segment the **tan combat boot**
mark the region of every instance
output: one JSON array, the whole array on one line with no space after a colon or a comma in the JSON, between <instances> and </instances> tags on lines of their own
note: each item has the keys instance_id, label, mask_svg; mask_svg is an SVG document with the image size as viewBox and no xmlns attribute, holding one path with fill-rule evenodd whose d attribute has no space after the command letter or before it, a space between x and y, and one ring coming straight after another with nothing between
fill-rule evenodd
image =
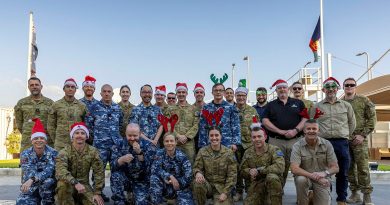
<instances>
[{"instance_id":1,"label":"tan combat boot","mask_svg":"<svg viewBox=\"0 0 390 205\"><path fill-rule=\"evenodd\" d=\"M366 205L374 205L374 203L372 203L370 194L368 193L369 194L364 194L363 199L363 204Z\"/></svg>"},{"instance_id":2,"label":"tan combat boot","mask_svg":"<svg viewBox=\"0 0 390 205\"><path fill-rule=\"evenodd\" d=\"M353 203L351 204L358 203L362 202L362 201L358 192L356 191L352 191L352 193L350 197L345 201L348 203Z\"/></svg>"}]
</instances>

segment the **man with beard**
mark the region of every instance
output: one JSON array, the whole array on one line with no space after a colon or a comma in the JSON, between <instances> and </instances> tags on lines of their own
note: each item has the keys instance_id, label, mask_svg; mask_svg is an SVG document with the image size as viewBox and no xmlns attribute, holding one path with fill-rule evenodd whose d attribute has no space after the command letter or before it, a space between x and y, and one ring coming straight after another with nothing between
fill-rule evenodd
<instances>
[{"instance_id":1,"label":"man with beard","mask_svg":"<svg viewBox=\"0 0 390 205\"><path fill-rule=\"evenodd\" d=\"M253 146L251 147L245 152L240 168L241 175L250 182L248 192L244 204L251 205L263 204L280 205L282 204L282 186L281 177L283 173L285 165L283 154L279 147L268 144L265 142L267 137L265 130L259 126L252 126L251 135Z\"/></svg>"},{"instance_id":2,"label":"man with beard","mask_svg":"<svg viewBox=\"0 0 390 205\"><path fill-rule=\"evenodd\" d=\"M175 105L177 100L176 98L176 94L172 92L169 92L167 95L167 104L170 105Z\"/></svg>"},{"instance_id":3,"label":"man with beard","mask_svg":"<svg viewBox=\"0 0 390 205\"><path fill-rule=\"evenodd\" d=\"M216 83L212 88L212 93L214 97L213 101L205 105L204 106L202 112L204 110L210 113L220 112L222 109L222 116L217 126L221 126L222 141L221 139L221 144L233 150L233 152L237 152L238 147L236 146L241 145L241 136L239 116L238 111L236 107L223 100L225 89L224 85L221 83ZM199 129L199 147L201 148L209 144L207 125L207 121L206 117L202 114L200 118Z\"/></svg>"},{"instance_id":4,"label":"man with beard","mask_svg":"<svg viewBox=\"0 0 390 205\"><path fill-rule=\"evenodd\" d=\"M191 164L193 164L195 159L195 150L194 139L198 131L199 118L196 114L196 110L195 106L191 105L187 102L188 89L186 83L176 83L176 94L178 99L178 103L173 106L169 106L166 110L164 114L168 117L170 117L176 114L178 117L178 121L175 126L173 132L177 140L177 145L186 155Z\"/></svg>"},{"instance_id":5,"label":"man with beard","mask_svg":"<svg viewBox=\"0 0 390 205\"><path fill-rule=\"evenodd\" d=\"M153 145L158 146L159 139L162 133L163 129L160 123L157 118L158 114L161 114L161 109L157 106L151 104L153 93L152 87L147 84L142 86L140 90L140 94L142 101L140 104L134 107L130 116L129 123L134 123L140 126L141 133L141 137L153 143Z\"/></svg>"},{"instance_id":6,"label":"man with beard","mask_svg":"<svg viewBox=\"0 0 390 205\"><path fill-rule=\"evenodd\" d=\"M84 82L82 84L82 89L84 93L84 97L78 100L85 104L87 108L87 112L89 112L91 108L94 104L98 103L99 101L94 98L95 86L96 79L91 76L86 75ZM93 133L92 132L88 140L87 141L88 144L92 145L94 136L93 137Z\"/></svg>"},{"instance_id":7,"label":"man with beard","mask_svg":"<svg viewBox=\"0 0 390 205\"><path fill-rule=\"evenodd\" d=\"M262 116L267 104L267 92L266 88L262 87L258 87L260 88L257 88L256 93L257 102L254 106L253 104L253 108L255 108L261 120L262 118Z\"/></svg>"},{"instance_id":8,"label":"man with beard","mask_svg":"<svg viewBox=\"0 0 390 205\"><path fill-rule=\"evenodd\" d=\"M40 79L35 77L31 77L28 81L28 88L31 94L31 95L20 100L19 100L14 108L16 126L19 131L22 135L20 152L22 152L28 148L31 147L31 143L30 139L31 135L31 130L34 124L32 120L34 118L39 118L46 129L49 110L53 103L52 99L45 97L41 94L42 86ZM54 142L50 135L47 140L47 144L53 148Z\"/></svg>"},{"instance_id":9,"label":"man with beard","mask_svg":"<svg viewBox=\"0 0 390 205\"><path fill-rule=\"evenodd\" d=\"M237 103L234 100L234 91L233 89L229 87L230 88L226 88L224 96L226 101L232 105L234 105Z\"/></svg>"},{"instance_id":10,"label":"man with beard","mask_svg":"<svg viewBox=\"0 0 390 205\"><path fill-rule=\"evenodd\" d=\"M300 99L305 105L305 106L309 111L314 105L315 104L311 101L306 99L304 99L304 91L302 83L298 81L297 81L293 83L291 87L291 91L296 99Z\"/></svg>"},{"instance_id":11,"label":"man with beard","mask_svg":"<svg viewBox=\"0 0 390 205\"><path fill-rule=\"evenodd\" d=\"M104 167L104 171L108 162L111 162L111 158L113 154L112 147L121 143L122 139L120 132L120 128L123 124L123 114L120 106L112 101L113 93L112 85L106 84L101 87L101 95L102 99L91 107L86 119L87 125L91 131L94 135L95 139L94 138L93 146L98 149ZM102 196L105 202L109 202L109 198L103 194Z\"/></svg>"},{"instance_id":12,"label":"man with beard","mask_svg":"<svg viewBox=\"0 0 390 205\"><path fill-rule=\"evenodd\" d=\"M338 205L345 205L346 201L348 184L348 172L350 165L349 142L352 138L353 133L356 127L356 121L354 111L350 103L337 98L337 92L340 87L339 83L334 77L330 77L324 81L322 90L326 95L325 99L313 106L320 109L325 114L318 119L318 121L320 132L319 136L330 141L333 146L338 162L339 172L336 176L336 190L337 196L336 200Z\"/></svg>"},{"instance_id":13,"label":"man with beard","mask_svg":"<svg viewBox=\"0 0 390 205\"><path fill-rule=\"evenodd\" d=\"M54 148L59 151L67 145L71 144L69 137L69 127L76 122L80 122L85 120L87 109L85 105L81 102L77 100L74 96L78 87L76 81L72 78L68 78L64 83L63 89L65 96L61 99L55 102L52 106L49 112L47 127L49 134L52 138L54 142Z\"/></svg>"},{"instance_id":14,"label":"man with beard","mask_svg":"<svg viewBox=\"0 0 390 205\"><path fill-rule=\"evenodd\" d=\"M166 86L164 85L160 85L162 86L156 86L155 91L154 98L155 96L155 106L161 107L160 108L163 113L168 107L168 105L165 101L166 95Z\"/></svg>"},{"instance_id":15,"label":"man with beard","mask_svg":"<svg viewBox=\"0 0 390 205\"><path fill-rule=\"evenodd\" d=\"M263 114L262 119L263 126L267 129L267 134L269 134L269 143L278 146L281 150L285 158L285 166L282 184L284 188L290 165L290 156L292 147L298 140L301 135L304 123L306 119L301 117L300 113L305 107L302 101L300 100L288 97L288 85L286 81L279 79L273 84L271 88L276 86L277 99L269 102Z\"/></svg>"},{"instance_id":16,"label":"man with beard","mask_svg":"<svg viewBox=\"0 0 390 205\"><path fill-rule=\"evenodd\" d=\"M351 136L350 145L351 165L349 169L348 178L352 194L346 202L353 203L357 203L361 202L360 195L356 192L360 189L363 194L363 200L364 204L371 204L371 194L373 190L370 181L370 174L368 164L368 140L367 138L375 128L376 120L376 116L375 105L367 97L356 94L356 82L354 78L347 78L343 83L345 94L343 99L351 104L354 110L356 121L356 128Z\"/></svg>"},{"instance_id":17,"label":"man with beard","mask_svg":"<svg viewBox=\"0 0 390 205\"><path fill-rule=\"evenodd\" d=\"M124 192L127 191L128 196L132 193L136 205L148 205L150 169L156 150L155 146L152 146L150 141L140 138L140 128L137 124L129 123L126 129L126 140L122 142L120 146L114 146L111 164L112 166L112 174L110 179L111 183L111 189L113 194L112 198L115 204L121 205L125 203L126 200Z\"/></svg>"},{"instance_id":18,"label":"man with beard","mask_svg":"<svg viewBox=\"0 0 390 205\"><path fill-rule=\"evenodd\" d=\"M294 179L296 187L298 205L305 205L309 204L309 189L313 190L313 204L318 205L327 205L331 204L331 192L330 188L331 184L331 176L339 171L339 168L337 163L337 159L332 146L329 141L318 136L319 132L319 126L315 119L310 119L305 122L304 131L304 138L301 138L298 142L294 144L291 155L291 170L294 175Z\"/></svg>"},{"instance_id":19,"label":"man with beard","mask_svg":"<svg viewBox=\"0 0 390 205\"><path fill-rule=\"evenodd\" d=\"M22 180L21 192L16 201L16 205L36 204L49 205L54 204L54 190L56 185L56 181L54 177L55 171L55 159L58 152L46 144L47 136L44 127L39 118L32 119L35 123L32 129L31 142L34 146L22 152L20 161L23 175Z\"/></svg>"}]
</instances>

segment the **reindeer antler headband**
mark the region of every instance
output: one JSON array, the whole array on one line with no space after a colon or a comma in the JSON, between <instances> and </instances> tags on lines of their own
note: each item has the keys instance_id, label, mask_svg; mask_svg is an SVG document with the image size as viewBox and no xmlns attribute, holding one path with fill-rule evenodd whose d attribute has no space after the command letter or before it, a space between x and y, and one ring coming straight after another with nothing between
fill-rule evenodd
<instances>
[{"instance_id":1,"label":"reindeer antler headband","mask_svg":"<svg viewBox=\"0 0 390 205\"><path fill-rule=\"evenodd\" d=\"M308 119L312 119L316 120L317 119L323 115L324 115L324 111L323 113L319 108L315 108L315 113L313 118L310 118L310 114L308 109L306 108L305 108L298 114L304 118Z\"/></svg>"},{"instance_id":2,"label":"reindeer antler headband","mask_svg":"<svg viewBox=\"0 0 390 205\"><path fill-rule=\"evenodd\" d=\"M170 128L171 128L170 132L173 132L174 130L174 128L178 120L178 116L175 114L173 115L169 118L161 114L158 114L158 118L157 116L159 122L163 125L164 131L166 132L170 131L168 129L168 123L170 123Z\"/></svg>"},{"instance_id":3,"label":"reindeer antler headband","mask_svg":"<svg viewBox=\"0 0 390 205\"><path fill-rule=\"evenodd\" d=\"M228 78L228 74L226 73L225 72L222 78L218 78L213 74L210 75L210 78L214 84L220 83L223 84Z\"/></svg>"},{"instance_id":4,"label":"reindeer antler headband","mask_svg":"<svg viewBox=\"0 0 390 205\"><path fill-rule=\"evenodd\" d=\"M203 109L202 112L202 114L205 118L209 126L214 126L213 123L213 118L215 121L215 126L220 126L221 120L222 117L224 112L223 108L218 108L215 112L211 112L208 110Z\"/></svg>"}]
</instances>

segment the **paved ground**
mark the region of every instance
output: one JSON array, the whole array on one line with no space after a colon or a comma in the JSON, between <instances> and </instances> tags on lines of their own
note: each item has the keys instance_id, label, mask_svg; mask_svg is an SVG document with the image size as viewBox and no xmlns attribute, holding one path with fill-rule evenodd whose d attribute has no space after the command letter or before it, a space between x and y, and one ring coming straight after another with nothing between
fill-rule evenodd
<instances>
[{"instance_id":1,"label":"paved ground","mask_svg":"<svg viewBox=\"0 0 390 205\"><path fill-rule=\"evenodd\" d=\"M0 179L0 205L15 205L15 200L19 193L19 189L20 177L16 176L2 176ZM372 198L376 205L386 205L390 204L390 192L388 191L390 187L390 180L375 180L373 182L374 190ZM283 204L290 205L295 205L296 197L294 184L292 180L288 180L285 189L285 194L283 200ZM106 187L104 191L109 197L111 193L109 186L109 181L106 177ZM113 204L112 201L110 203L106 203L106 205ZM240 202L236 205L242 205L242 202ZM333 193L333 197L335 200L335 193ZM335 201L332 203L335 204Z\"/></svg>"}]
</instances>

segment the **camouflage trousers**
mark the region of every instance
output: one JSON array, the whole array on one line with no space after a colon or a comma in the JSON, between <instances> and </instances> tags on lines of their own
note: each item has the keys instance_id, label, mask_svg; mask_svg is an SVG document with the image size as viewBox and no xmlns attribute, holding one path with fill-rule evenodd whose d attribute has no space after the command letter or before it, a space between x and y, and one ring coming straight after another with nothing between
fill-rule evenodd
<instances>
[{"instance_id":1,"label":"camouflage trousers","mask_svg":"<svg viewBox=\"0 0 390 205\"><path fill-rule=\"evenodd\" d=\"M141 182L134 180L130 181L128 177L126 176L124 172L120 171L116 171L111 174L110 182L111 184L112 197L111 197L114 202L115 205L125 205L126 202L125 191L129 192L133 191L134 200L136 205L148 205L148 198L149 194L148 192L149 186L148 182Z\"/></svg>"},{"instance_id":2,"label":"camouflage trousers","mask_svg":"<svg viewBox=\"0 0 390 205\"><path fill-rule=\"evenodd\" d=\"M305 205L309 204L309 198L308 194L310 189L314 190L313 191L313 204L318 205L330 205L331 203L331 194L330 187L326 187L303 176L295 176L294 181L295 181L297 196L298 201L298 205Z\"/></svg>"},{"instance_id":3,"label":"camouflage trousers","mask_svg":"<svg viewBox=\"0 0 390 205\"><path fill-rule=\"evenodd\" d=\"M282 185L280 176L279 176L275 174L268 174L258 180L251 181L251 183L249 187L247 196L244 201L244 205L281 205L282 203Z\"/></svg>"},{"instance_id":4,"label":"camouflage trousers","mask_svg":"<svg viewBox=\"0 0 390 205\"><path fill-rule=\"evenodd\" d=\"M55 179L51 178L49 178L44 181L40 183L34 184L31 186L29 191L25 193L20 193L16 201L16 205L34 205L38 204L47 205L53 205L54 203L54 191L56 183Z\"/></svg>"},{"instance_id":5,"label":"camouflage trousers","mask_svg":"<svg viewBox=\"0 0 390 205\"><path fill-rule=\"evenodd\" d=\"M292 139L286 140L282 139L278 139L270 137L269 140L269 144L271 144L279 147L283 153L285 161L285 169L283 175L282 187L284 187L286 183L286 181L288 174L290 166L290 159L291 155L292 147L300 138L300 137Z\"/></svg>"},{"instance_id":6,"label":"camouflage trousers","mask_svg":"<svg viewBox=\"0 0 390 205\"><path fill-rule=\"evenodd\" d=\"M194 166L195 154L195 148L194 141L192 140L187 141L185 144L180 144L178 143L177 147L181 149L186 155L192 166L193 164Z\"/></svg>"},{"instance_id":7,"label":"camouflage trousers","mask_svg":"<svg viewBox=\"0 0 390 205\"><path fill-rule=\"evenodd\" d=\"M151 200L151 204L155 205L164 203L163 202L163 197L167 199L175 199L177 205L193 205L193 198L192 193L190 187L186 187L184 188L180 187L180 190L176 191L174 190L172 185L171 184L167 184L159 177L153 174L150 178L150 191L149 189Z\"/></svg>"},{"instance_id":8,"label":"camouflage trousers","mask_svg":"<svg viewBox=\"0 0 390 205\"><path fill-rule=\"evenodd\" d=\"M92 187L88 184L82 184L86 187L86 192L82 193L78 193L74 186L67 182L60 180L57 184L56 193L55 197L56 205L94 205L93 198L93 194Z\"/></svg>"},{"instance_id":9,"label":"camouflage trousers","mask_svg":"<svg viewBox=\"0 0 390 205\"><path fill-rule=\"evenodd\" d=\"M226 200L222 202L219 201L220 194L215 187L215 186L206 181L206 182L202 184L196 183L194 180L193 185L193 191L195 202L196 205L205 205L208 198L213 198L213 204L216 205L233 205L233 200L231 194L232 193L228 193L228 196Z\"/></svg>"},{"instance_id":10,"label":"camouflage trousers","mask_svg":"<svg viewBox=\"0 0 390 205\"><path fill-rule=\"evenodd\" d=\"M246 193L248 190L249 185L250 187L250 180L244 179L241 174L239 171L237 175L236 192L242 194L245 188ZM236 152L235 151L235 155L237 159L238 165L238 169L236 170L239 170L239 167L241 163L243 156L246 150L246 149L243 148L243 146L239 145L236 147L238 148ZM244 183L245 180L245 185Z\"/></svg>"},{"instance_id":11,"label":"camouflage trousers","mask_svg":"<svg viewBox=\"0 0 390 205\"><path fill-rule=\"evenodd\" d=\"M350 152L351 162L348 174L348 180L350 184L350 190L352 191L356 191L361 190L362 193L372 193L373 189L370 182L370 175L368 163L368 157L369 159L368 150L368 144L367 139L364 139L363 143L360 145L355 146L351 144L350 145Z\"/></svg>"}]
</instances>

